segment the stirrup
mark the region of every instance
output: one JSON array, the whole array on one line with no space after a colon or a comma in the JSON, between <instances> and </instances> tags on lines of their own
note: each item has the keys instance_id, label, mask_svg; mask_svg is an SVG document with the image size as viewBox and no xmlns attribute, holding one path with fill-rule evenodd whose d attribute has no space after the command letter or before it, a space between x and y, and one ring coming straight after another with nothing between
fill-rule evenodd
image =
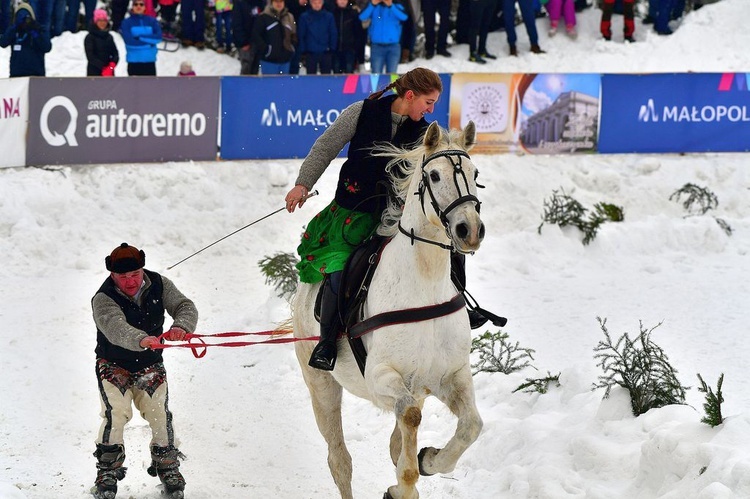
<instances>
[{"instance_id":1,"label":"stirrup","mask_svg":"<svg viewBox=\"0 0 750 499\"><path fill-rule=\"evenodd\" d=\"M468 311L470 326L471 330L477 329L483 326L488 320L487 318L477 311L469 309Z\"/></svg>"},{"instance_id":2,"label":"stirrup","mask_svg":"<svg viewBox=\"0 0 750 499\"><path fill-rule=\"evenodd\" d=\"M471 294L465 289L461 291L467 304L466 306L469 316L471 329L476 329L484 325L489 320L497 327L504 327L507 323L507 318L496 315L479 306L477 302Z\"/></svg>"},{"instance_id":3,"label":"stirrup","mask_svg":"<svg viewBox=\"0 0 750 499\"><path fill-rule=\"evenodd\" d=\"M507 318L498 316L478 306L474 306L476 307L468 309L470 324L471 329L477 329L481 327L489 320L497 327L504 327L507 323Z\"/></svg>"}]
</instances>

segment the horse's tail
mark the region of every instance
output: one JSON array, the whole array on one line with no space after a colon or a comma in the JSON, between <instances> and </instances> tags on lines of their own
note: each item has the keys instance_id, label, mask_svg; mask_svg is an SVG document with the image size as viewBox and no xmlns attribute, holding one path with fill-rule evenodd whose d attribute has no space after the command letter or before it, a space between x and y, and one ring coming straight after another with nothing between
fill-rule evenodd
<instances>
[{"instance_id":1,"label":"horse's tail","mask_svg":"<svg viewBox=\"0 0 750 499\"><path fill-rule=\"evenodd\" d=\"M279 336L283 336L288 335L293 333L293 324L292 319L293 318L289 317L278 323L276 327L273 331L273 337Z\"/></svg>"}]
</instances>

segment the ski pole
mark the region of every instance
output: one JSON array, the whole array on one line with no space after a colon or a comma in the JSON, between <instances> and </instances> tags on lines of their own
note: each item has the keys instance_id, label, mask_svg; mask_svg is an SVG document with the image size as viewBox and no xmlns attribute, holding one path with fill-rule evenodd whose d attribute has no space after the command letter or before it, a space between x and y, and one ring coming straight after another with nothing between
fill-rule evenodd
<instances>
[{"instance_id":1,"label":"ski pole","mask_svg":"<svg viewBox=\"0 0 750 499\"><path fill-rule=\"evenodd\" d=\"M224 236L210 244L192 254L176 263L166 268L170 270L189 259L218 243L243 230L277 213L286 209L286 206L284 206L230 233ZM315 190L307 194L304 199L306 200L314 196L318 195L318 191Z\"/></svg>"}]
</instances>

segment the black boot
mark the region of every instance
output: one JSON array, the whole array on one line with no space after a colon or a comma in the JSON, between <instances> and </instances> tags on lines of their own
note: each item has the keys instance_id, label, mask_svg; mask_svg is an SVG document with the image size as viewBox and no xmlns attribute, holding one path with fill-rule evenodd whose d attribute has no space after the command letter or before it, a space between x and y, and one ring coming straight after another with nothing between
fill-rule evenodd
<instances>
[{"instance_id":1,"label":"black boot","mask_svg":"<svg viewBox=\"0 0 750 499\"><path fill-rule=\"evenodd\" d=\"M113 445L97 444L97 450L93 453L97 460L97 475L92 493L97 499L115 499L117 491L117 482L125 477L127 468L122 466L125 458L124 445Z\"/></svg>"},{"instance_id":2,"label":"black boot","mask_svg":"<svg viewBox=\"0 0 750 499\"><path fill-rule=\"evenodd\" d=\"M319 342L313 351L308 364L311 367L327 371L332 371L335 365L337 354L337 341L338 335L342 328L342 324L339 313L338 300L337 286L334 286L334 281L338 282L341 272L337 272L326 277L323 285L320 310L320 338Z\"/></svg>"},{"instance_id":3,"label":"black boot","mask_svg":"<svg viewBox=\"0 0 750 499\"><path fill-rule=\"evenodd\" d=\"M180 463L179 458L181 454L178 449L171 445L166 447L161 447L154 445L151 448L152 464L146 471L152 476L158 476L164 486L166 495L171 499L182 499L184 496L185 480L179 470Z\"/></svg>"}]
</instances>

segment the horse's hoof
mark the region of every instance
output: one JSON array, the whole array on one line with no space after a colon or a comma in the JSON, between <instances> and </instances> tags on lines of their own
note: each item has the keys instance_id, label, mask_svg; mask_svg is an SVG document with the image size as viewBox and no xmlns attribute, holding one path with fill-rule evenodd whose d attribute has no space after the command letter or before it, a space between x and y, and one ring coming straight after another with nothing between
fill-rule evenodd
<instances>
[{"instance_id":1,"label":"horse's hoof","mask_svg":"<svg viewBox=\"0 0 750 499\"><path fill-rule=\"evenodd\" d=\"M431 450L437 453L436 449L432 447L426 447L421 449L418 455L418 463L419 471L420 475L425 476L431 476L435 473L429 473L424 470L423 465L423 460L426 453Z\"/></svg>"}]
</instances>

